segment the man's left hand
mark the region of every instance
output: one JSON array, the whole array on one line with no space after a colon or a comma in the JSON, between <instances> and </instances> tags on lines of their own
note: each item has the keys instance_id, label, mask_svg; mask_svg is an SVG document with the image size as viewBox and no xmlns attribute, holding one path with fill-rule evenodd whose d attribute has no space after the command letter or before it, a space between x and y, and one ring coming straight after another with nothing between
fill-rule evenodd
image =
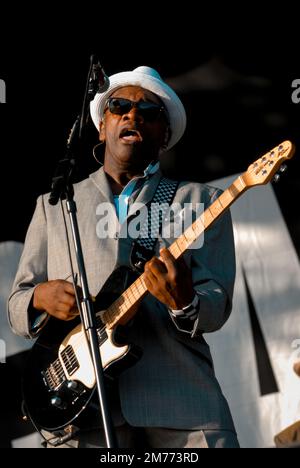
<instances>
[{"instance_id":1,"label":"man's left hand","mask_svg":"<svg viewBox=\"0 0 300 468\"><path fill-rule=\"evenodd\" d=\"M176 260L167 248L160 251L161 258L157 258L155 257L146 263L144 277L145 283L150 293L169 308L175 310L180 310L192 303L195 296L195 291L193 287L192 273L186 264L183 258Z\"/></svg>"}]
</instances>

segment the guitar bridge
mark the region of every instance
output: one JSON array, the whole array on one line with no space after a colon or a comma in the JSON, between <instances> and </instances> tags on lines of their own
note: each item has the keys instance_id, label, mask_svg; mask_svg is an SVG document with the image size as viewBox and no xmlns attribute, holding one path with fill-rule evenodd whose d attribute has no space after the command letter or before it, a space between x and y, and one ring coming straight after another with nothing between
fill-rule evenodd
<instances>
[{"instance_id":1,"label":"guitar bridge","mask_svg":"<svg viewBox=\"0 0 300 468\"><path fill-rule=\"evenodd\" d=\"M50 364L50 366L45 370L41 372L45 386L49 389L47 390L50 391L58 390L58 389L66 380L65 372L64 371L64 370L58 358L57 360Z\"/></svg>"}]
</instances>

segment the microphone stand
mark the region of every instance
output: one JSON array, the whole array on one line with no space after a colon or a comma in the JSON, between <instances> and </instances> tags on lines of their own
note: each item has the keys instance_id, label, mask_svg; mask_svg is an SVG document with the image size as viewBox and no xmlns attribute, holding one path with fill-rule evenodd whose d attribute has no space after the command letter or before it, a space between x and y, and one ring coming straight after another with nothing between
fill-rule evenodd
<instances>
[{"instance_id":1,"label":"microphone stand","mask_svg":"<svg viewBox=\"0 0 300 468\"><path fill-rule=\"evenodd\" d=\"M75 250L82 292L82 297L80 310L80 316L82 324L88 338L87 341L89 345L95 373L96 383L104 429L107 447L110 448L117 448L117 443L112 420L108 405L105 386L105 379L103 371L93 304L89 290L77 219L77 208L74 199L74 189L72 183L72 177L75 167L76 161L73 155L75 146L82 137L82 133L87 117L87 108L89 103L97 92L96 83L95 71L100 64L96 65L97 61L94 55L92 55L90 65L82 108L81 115L78 115L73 126L68 139L66 156L59 161L57 169L52 181L51 193L49 199L50 205L56 205L58 201L66 199L67 210L70 218L71 227Z\"/></svg>"}]
</instances>

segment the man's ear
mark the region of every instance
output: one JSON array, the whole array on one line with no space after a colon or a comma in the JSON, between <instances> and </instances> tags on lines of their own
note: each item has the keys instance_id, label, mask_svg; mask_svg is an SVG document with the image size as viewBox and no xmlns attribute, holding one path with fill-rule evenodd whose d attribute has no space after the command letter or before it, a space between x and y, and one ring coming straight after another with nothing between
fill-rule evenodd
<instances>
[{"instance_id":1,"label":"man's ear","mask_svg":"<svg viewBox=\"0 0 300 468\"><path fill-rule=\"evenodd\" d=\"M165 131L163 143L161 147L161 149L165 150L167 147L171 137L171 130L169 126L168 126Z\"/></svg>"},{"instance_id":2,"label":"man's ear","mask_svg":"<svg viewBox=\"0 0 300 468\"><path fill-rule=\"evenodd\" d=\"M99 140L103 142L105 141L105 121L103 120L101 120L99 124Z\"/></svg>"}]
</instances>

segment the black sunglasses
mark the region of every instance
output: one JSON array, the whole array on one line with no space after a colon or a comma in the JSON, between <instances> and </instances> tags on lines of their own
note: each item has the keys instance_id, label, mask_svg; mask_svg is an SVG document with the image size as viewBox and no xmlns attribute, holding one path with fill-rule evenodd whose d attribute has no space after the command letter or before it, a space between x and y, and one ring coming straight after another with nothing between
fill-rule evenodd
<instances>
[{"instance_id":1,"label":"black sunglasses","mask_svg":"<svg viewBox=\"0 0 300 468\"><path fill-rule=\"evenodd\" d=\"M155 120L159 118L161 114L165 115L165 108L155 103L144 101L135 102L128 99L122 98L116 98L112 97L108 98L106 108L105 110L109 109L112 114L122 115L126 114L130 112L133 107L137 108L140 114L145 120L150 122Z\"/></svg>"}]
</instances>

